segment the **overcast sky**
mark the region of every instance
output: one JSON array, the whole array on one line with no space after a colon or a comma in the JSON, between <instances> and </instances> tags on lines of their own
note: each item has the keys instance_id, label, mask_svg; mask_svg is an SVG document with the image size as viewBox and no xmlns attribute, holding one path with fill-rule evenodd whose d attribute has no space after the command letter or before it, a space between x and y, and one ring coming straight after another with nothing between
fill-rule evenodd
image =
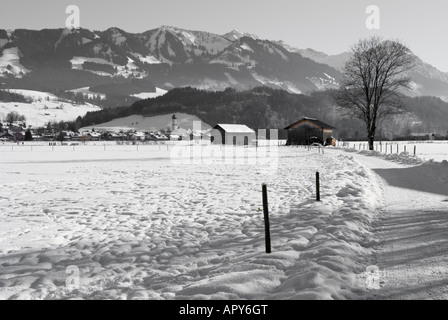
<instances>
[{"instance_id":1,"label":"overcast sky","mask_svg":"<svg viewBox=\"0 0 448 320\"><path fill-rule=\"evenodd\" d=\"M122 1L88 0L14 0L3 2L0 12L0 28L7 29L25 28L30 29L55 28L63 28L67 17L65 10L68 5L78 5L81 13L81 27L96 30L104 30L110 27L118 27L130 32L140 32L166 25L174 26L191 30L199 30L222 34L234 29L255 34L265 39L282 40L291 45L300 48L310 48L332 54L348 51L350 46L359 39L371 35L378 35L384 38L400 39L425 61L448 73L448 5L448 0L311 0L160 0L130 0ZM380 30L368 30L364 24L368 16L365 12L368 5L377 5L380 10Z\"/></svg>"}]
</instances>

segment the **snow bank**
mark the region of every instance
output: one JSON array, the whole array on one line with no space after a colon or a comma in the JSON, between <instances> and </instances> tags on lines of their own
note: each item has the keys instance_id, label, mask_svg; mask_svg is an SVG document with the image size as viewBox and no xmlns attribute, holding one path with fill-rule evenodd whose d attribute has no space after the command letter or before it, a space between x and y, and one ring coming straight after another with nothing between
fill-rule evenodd
<instances>
[{"instance_id":1,"label":"snow bank","mask_svg":"<svg viewBox=\"0 0 448 320\"><path fill-rule=\"evenodd\" d=\"M439 161L448 160L448 141L440 140L429 140L425 141L424 140L420 141L376 141L374 147L376 151L382 151L385 153L399 153L406 151L413 154L415 147L416 155L420 158L426 160L431 160ZM364 141L352 141L354 142L344 143L348 149L349 148L359 150L363 149L364 150L368 149L367 143Z\"/></svg>"},{"instance_id":2,"label":"snow bank","mask_svg":"<svg viewBox=\"0 0 448 320\"><path fill-rule=\"evenodd\" d=\"M344 149L345 151L350 152L354 152L362 155L376 157L386 160L406 165L417 165L421 164L425 162L425 160L420 158L420 157L409 154L411 153L406 152L402 152L398 154L388 154L377 151L363 150L359 151L355 149Z\"/></svg>"},{"instance_id":3,"label":"snow bank","mask_svg":"<svg viewBox=\"0 0 448 320\"><path fill-rule=\"evenodd\" d=\"M71 151L78 156L75 162L69 152L2 152L0 179L1 194L0 199L0 297L7 299L240 299L342 299L364 297L365 287L356 276L366 270L375 240L372 235L372 226L380 200L381 189L375 175L346 155L319 154L303 149L281 147L268 149L279 154L277 174L267 174L261 166L238 163L220 163L219 159L210 163L176 165L169 157L169 152L145 151L127 151L116 157L117 151L100 151L108 160L98 161L94 152ZM261 183L267 183L271 223L272 254L264 253L264 228L261 193ZM79 270L79 287L67 285L68 270ZM317 169L321 174L321 202L315 202L315 173ZM258 148L259 156L264 157L264 148Z\"/></svg>"}]
</instances>

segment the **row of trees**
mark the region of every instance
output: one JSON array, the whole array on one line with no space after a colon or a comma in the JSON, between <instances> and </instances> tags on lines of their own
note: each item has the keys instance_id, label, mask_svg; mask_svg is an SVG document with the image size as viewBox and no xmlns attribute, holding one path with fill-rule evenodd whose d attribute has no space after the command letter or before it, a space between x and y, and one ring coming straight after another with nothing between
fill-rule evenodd
<instances>
[{"instance_id":1,"label":"row of trees","mask_svg":"<svg viewBox=\"0 0 448 320\"><path fill-rule=\"evenodd\" d=\"M7 114L5 119L3 120L6 122L11 124L17 122L24 122L26 121L26 117L25 116L20 114L17 112L14 111Z\"/></svg>"}]
</instances>

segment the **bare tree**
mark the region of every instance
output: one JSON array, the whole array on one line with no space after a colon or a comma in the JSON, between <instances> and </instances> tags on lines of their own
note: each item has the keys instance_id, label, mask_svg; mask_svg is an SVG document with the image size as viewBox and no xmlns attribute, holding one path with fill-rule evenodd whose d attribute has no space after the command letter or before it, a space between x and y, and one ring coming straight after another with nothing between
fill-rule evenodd
<instances>
[{"instance_id":1,"label":"bare tree","mask_svg":"<svg viewBox=\"0 0 448 320\"><path fill-rule=\"evenodd\" d=\"M382 40L376 36L360 41L352 47L353 57L345 64L344 71L345 77L336 95L336 102L340 110L346 114L361 119L366 125L367 136L370 151L374 149L375 135L378 123L383 119L398 113L402 110L399 95L399 90L405 88L410 89L411 80L408 75L415 63L415 57L405 45L398 41Z\"/></svg>"}]
</instances>

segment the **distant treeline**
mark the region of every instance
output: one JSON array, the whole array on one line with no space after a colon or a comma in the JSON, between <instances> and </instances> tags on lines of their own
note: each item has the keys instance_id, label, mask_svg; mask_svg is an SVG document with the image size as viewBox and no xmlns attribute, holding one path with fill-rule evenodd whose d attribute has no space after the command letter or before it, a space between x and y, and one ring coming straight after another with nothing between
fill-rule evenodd
<instances>
[{"instance_id":1,"label":"distant treeline","mask_svg":"<svg viewBox=\"0 0 448 320\"><path fill-rule=\"evenodd\" d=\"M5 102L12 102L25 103L29 102L29 99L28 99L24 96L20 94L15 93L5 90L0 90L0 101Z\"/></svg>"}]
</instances>

